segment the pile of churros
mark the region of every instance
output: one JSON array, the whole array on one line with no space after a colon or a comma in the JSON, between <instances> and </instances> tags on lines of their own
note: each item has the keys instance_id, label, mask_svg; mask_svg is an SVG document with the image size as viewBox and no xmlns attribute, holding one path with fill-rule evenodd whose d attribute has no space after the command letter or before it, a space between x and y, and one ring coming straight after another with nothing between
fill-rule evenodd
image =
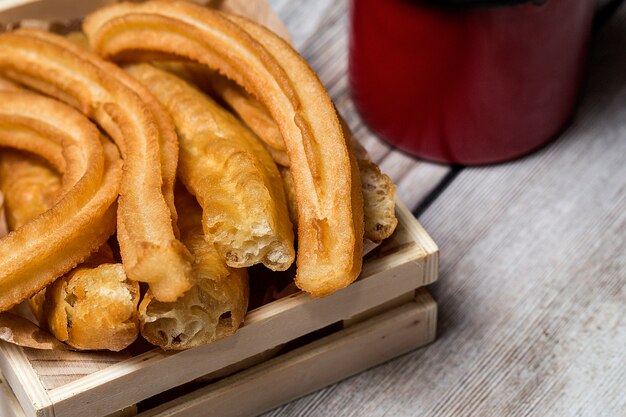
<instances>
[{"instance_id":1,"label":"pile of churros","mask_svg":"<svg viewBox=\"0 0 626 417\"><path fill-rule=\"evenodd\" d=\"M40 326L73 348L123 350L140 336L163 349L183 350L231 335L244 321L249 295L248 267L259 264L274 271L285 271L296 262L295 285L315 297L326 296L351 284L361 271L364 249L390 236L397 224L394 212L395 186L370 159L340 118L322 84L306 62L288 43L262 26L244 18L182 1L155 0L142 3L115 3L95 11L83 21L83 32L62 36L37 29L20 29L0 35L0 184L10 233L0 240L0 312L27 301Z\"/></svg>"}]
</instances>

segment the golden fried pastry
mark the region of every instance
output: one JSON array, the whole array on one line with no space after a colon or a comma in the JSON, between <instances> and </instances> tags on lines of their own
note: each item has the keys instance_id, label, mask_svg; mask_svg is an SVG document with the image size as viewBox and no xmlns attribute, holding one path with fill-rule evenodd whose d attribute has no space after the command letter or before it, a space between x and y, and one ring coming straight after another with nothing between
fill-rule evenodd
<instances>
[{"instance_id":1,"label":"golden fried pastry","mask_svg":"<svg viewBox=\"0 0 626 417\"><path fill-rule=\"evenodd\" d=\"M269 146L276 151L286 152L285 142L278 127L272 118L261 104L244 91L241 87L229 80L216 74L208 74L207 78L211 83L212 90L224 100L253 131L260 138Z\"/></svg>"},{"instance_id":2,"label":"golden fried pastry","mask_svg":"<svg viewBox=\"0 0 626 417\"><path fill-rule=\"evenodd\" d=\"M347 139L352 146L353 152L358 163L362 189L364 205L365 238L378 243L392 235L397 225L398 221L395 215L395 199L396 187L388 176L382 172L377 164L371 160L365 148L356 139L343 119L341 119L342 126Z\"/></svg>"},{"instance_id":3,"label":"golden fried pastry","mask_svg":"<svg viewBox=\"0 0 626 417\"><path fill-rule=\"evenodd\" d=\"M297 201L293 182L293 178L289 169L282 166L279 169L279 170L284 187L287 200L289 215L293 223L297 225L298 223L298 216Z\"/></svg>"},{"instance_id":4,"label":"golden fried pastry","mask_svg":"<svg viewBox=\"0 0 626 417\"><path fill-rule=\"evenodd\" d=\"M377 164L368 159L359 159L359 163L364 203L365 233L365 237L370 240L375 242L379 242L391 236L397 225L398 221L395 214L395 186L389 177L381 172Z\"/></svg>"},{"instance_id":5,"label":"golden fried pastry","mask_svg":"<svg viewBox=\"0 0 626 417\"><path fill-rule=\"evenodd\" d=\"M46 291L42 315L52 334L59 340L77 349L92 350L107 349L113 351L120 351L135 341L138 335L138 317L139 287L138 283L127 280L122 264L114 263L114 259L99 259L92 264L88 263L73 270L65 276L55 281Z\"/></svg>"},{"instance_id":6,"label":"golden fried pastry","mask_svg":"<svg viewBox=\"0 0 626 417\"><path fill-rule=\"evenodd\" d=\"M161 168L162 186L162 193L169 210L174 233L177 237L177 215L174 203L174 195L173 191L175 182L178 157L178 141L172 120L166 111L142 84L127 75L117 66L102 60L96 55L92 53L85 53L89 46L89 42L85 34L81 32L73 32L67 35L66 39L55 36L51 37L40 31L24 31L29 35L38 37L48 42L53 43L79 56L100 69L114 76L120 82L137 94L141 99L155 120L158 132L159 150L159 156ZM119 142L117 146L123 146L123 142Z\"/></svg>"},{"instance_id":7,"label":"golden fried pastry","mask_svg":"<svg viewBox=\"0 0 626 417\"><path fill-rule=\"evenodd\" d=\"M114 231L116 201L121 175L121 161L115 146L102 137L97 128L78 112L56 101L28 93L12 92L0 92L0 145L32 152L46 159L64 174L61 187L63 195L52 208L0 239L0 311L4 311L30 297L81 262L105 242Z\"/></svg>"},{"instance_id":8,"label":"golden fried pastry","mask_svg":"<svg viewBox=\"0 0 626 417\"><path fill-rule=\"evenodd\" d=\"M9 230L15 230L51 208L56 200L61 186L61 176L53 170L42 160L33 156L9 149L3 149L0 153L0 188L4 194L4 210ZM39 322L42 322L43 314L43 305L46 289L44 288L28 300L33 313ZM15 86L14 91L20 91L19 87Z\"/></svg>"},{"instance_id":9,"label":"golden fried pastry","mask_svg":"<svg viewBox=\"0 0 626 417\"><path fill-rule=\"evenodd\" d=\"M127 66L127 72L148 87L173 117L180 139L179 176L189 191L195 195L203 209L202 222L207 241L213 244L230 267L245 267L261 263L273 270L287 270L295 258L293 228L289 219L284 192L277 167L256 137L233 116L208 97L178 77L147 64Z\"/></svg>"},{"instance_id":10,"label":"golden fried pastry","mask_svg":"<svg viewBox=\"0 0 626 417\"><path fill-rule=\"evenodd\" d=\"M77 349L105 349L118 351L128 346L137 338L139 331L137 308L139 300L139 283L127 280L122 265L115 263L111 249L106 242L90 259L29 299L29 305L42 327L48 328L56 338ZM0 155L0 188L4 191L7 216L11 230L16 229L52 207L61 189L61 177L42 161L28 155L4 149Z\"/></svg>"},{"instance_id":11,"label":"golden fried pastry","mask_svg":"<svg viewBox=\"0 0 626 417\"><path fill-rule=\"evenodd\" d=\"M278 125L289 157L297 201L299 223L296 285L315 296L324 296L348 285L356 279L362 267L363 207L358 170L351 160L341 126L332 103L316 75L297 52L279 37L263 27L243 18L179 1L150 1L140 4L116 3L97 10L86 18L83 27L94 50L103 56L115 60L153 60L156 51L160 56L180 56L198 62L230 78L258 98Z\"/></svg>"},{"instance_id":12,"label":"golden fried pastry","mask_svg":"<svg viewBox=\"0 0 626 417\"><path fill-rule=\"evenodd\" d=\"M176 236L172 221L175 217L172 194L177 150L175 133L169 117L154 98L137 82L113 64L103 61L92 53L62 37L40 31L21 29L15 32L0 34L0 71L9 78L74 105L99 124L115 141L124 156L124 171L120 187L117 234L125 271L131 279L149 283L155 297L164 301L174 301L193 285L192 265L192 257Z\"/></svg>"},{"instance_id":13,"label":"golden fried pastry","mask_svg":"<svg viewBox=\"0 0 626 417\"><path fill-rule=\"evenodd\" d=\"M5 211L8 225L10 230L14 230L51 208L56 200L61 186L61 176L53 170L43 161L37 158L8 149L3 149L0 153L0 185L5 197Z\"/></svg>"},{"instance_id":14,"label":"golden fried pastry","mask_svg":"<svg viewBox=\"0 0 626 417\"><path fill-rule=\"evenodd\" d=\"M193 197L181 186L176 195L176 202L179 213L179 227L181 234L181 239L195 257L194 270L197 277L196 284L182 297L173 303L165 303L154 300L149 291L142 301L140 306L141 334L150 342L165 349L181 350L208 343L234 333L243 321L247 309L249 295L247 270L229 268L211 243L207 242L203 233L201 208Z\"/></svg>"},{"instance_id":15,"label":"golden fried pastry","mask_svg":"<svg viewBox=\"0 0 626 417\"><path fill-rule=\"evenodd\" d=\"M2 192L0 190L0 238L6 236L9 232L8 226L5 214L4 205L4 196Z\"/></svg>"},{"instance_id":16,"label":"golden fried pastry","mask_svg":"<svg viewBox=\"0 0 626 417\"><path fill-rule=\"evenodd\" d=\"M395 186L389 177L381 172L379 167L370 159L368 153L355 138L343 120L341 121L345 136L352 144L359 168L364 202L365 238L375 242L380 242L393 234L398 220L395 216ZM220 96L257 136L263 140L275 161L283 167L289 167L289 161L287 157L281 150L280 144L282 137L278 128L261 104L239 87L225 78L207 75L206 79L212 81L211 90ZM295 195L293 188L293 180L287 169L280 169L287 193L292 221L297 222Z\"/></svg>"},{"instance_id":17,"label":"golden fried pastry","mask_svg":"<svg viewBox=\"0 0 626 417\"><path fill-rule=\"evenodd\" d=\"M13 91L18 92L22 91L22 90L18 85L3 77L0 77L0 91Z\"/></svg>"},{"instance_id":18,"label":"golden fried pastry","mask_svg":"<svg viewBox=\"0 0 626 417\"><path fill-rule=\"evenodd\" d=\"M262 143L277 164L282 166L289 167L289 160L282 136L276 124L260 103L245 92L241 87L201 65L194 63L179 61L158 61L151 63L157 67L175 75L196 86L202 91L212 96L217 96L227 103L258 137L262 139ZM270 146L272 142L276 147Z\"/></svg>"},{"instance_id":19,"label":"golden fried pastry","mask_svg":"<svg viewBox=\"0 0 626 417\"><path fill-rule=\"evenodd\" d=\"M289 167L290 163L284 148L284 142L277 125L260 103L232 81L192 64L182 62L176 63L161 64L168 71L184 77L191 82L221 98L263 142L274 161L282 167ZM350 139L358 162L364 202L365 225L364 244L378 243L392 235L398 222L395 216L395 186L389 177L381 172L379 166L372 161L364 148L354 137L345 123L341 119L345 137ZM293 179L287 168L279 168L287 194L290 218L296 224L298 219Z\"/></svg>"},{"instance_id":20,"label":"golden fried pastry","mask_svg":"<svg viewBox=\"0 0 626 417\"><path fill-rule=\"evenodd\" d=\"M66 35L67 39L75 44L87 49L90 47L88 38L86 36L83 32L79 31L73 31Z\"/></svg>"}]
</instances>

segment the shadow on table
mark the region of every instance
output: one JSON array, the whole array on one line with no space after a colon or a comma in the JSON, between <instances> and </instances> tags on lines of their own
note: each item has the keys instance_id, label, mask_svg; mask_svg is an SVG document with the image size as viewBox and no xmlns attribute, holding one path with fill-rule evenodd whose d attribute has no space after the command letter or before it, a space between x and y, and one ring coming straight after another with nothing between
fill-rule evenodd
<instances>
[{"instance_id":1,"label":"shadow on table","mask_svg":"<svg viewBox=\"0 0 626 417\"><path fill-rule=\"evenodd\" d=\"M625 52L626 38L626 9L623 5L623 0L614 0L598 14L594 23L594 34L591 40L587 69L580 96L580 104L577 110L577 115L592 107L605 107L615 97L626 82L626 56Z\"/></svg>"}]
</instances>

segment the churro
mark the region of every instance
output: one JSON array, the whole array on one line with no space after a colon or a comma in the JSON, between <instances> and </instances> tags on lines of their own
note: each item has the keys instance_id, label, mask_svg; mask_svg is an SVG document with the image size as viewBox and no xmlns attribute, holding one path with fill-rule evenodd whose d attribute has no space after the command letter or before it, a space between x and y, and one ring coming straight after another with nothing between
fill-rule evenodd
<instances>
[{"instance_id":1,"label":"churro","mask_svg":"<svg viewBox=\"0 0 626 417\"><path fill-rule=\"evenodd\" d=\"M0 311L4 311L28 298L84 260L107 240L115 228L115 200L118 194L121 171L121 160L115 146L102 137L96 127L76 111L56 101L27 93L11 92L0 92L0 145L32 152L50 161L64 174L62 188L67 190L51 209L15 230L0 240Z\"/></svg>"},{"instance_id":2,"label":"churro","mask_svg":"<svg viewBox=\"0 0 626 417\"><path fill-rule=\"evenodd\" d=\"M162 110L163 119L153 109L159 104L144 89L145 97L141 97L128 86L136 82L119 68L103 61L92 53L59 36L35 30L19 30L0 35L0 71L7 77L73 105L98 123L113 139L121 150L124 160L124 171L120 187L117 234L125 271L129 278L149 283L155 297L164 301L173 301L191 287L193 280L191 267L192 257L182 243L177 240L172 222L174 210L171 197L164 197L163 186L162 165L175 166L175 162L162 163L165 155L161 148L164 142L162 125L169 116Z\"/></svg>"},{"instance_id":3,"label":"churro","mask_svg":"<svg viewBox=\"0 0 626 417\"><path fill-rule=\"evenodd\" d=\"M152 60L155 55L181 57L196 61L227 76L258 98L278 125L285 142L298 202L298 246L296 283L299 287L315 296L324 296L348 285L359 275L362 264L363 208L358 171L353 168L345 139L334 107L318 78L305 61L283 40L263 27L243 18L179 1L150 1L142 4L118 3L103 7L87 17L83 26L93 49L106 58L117 60Z\"/></svg>"},{"instance_id":4,"label":"churro","mask_svg":"<svg viewBox=\"0 0 626 417\"><path fill-rule=\"evenodd\" d=\"M211 342L234 333L243 321L247 309L249 295L247 270L243 268L229 268L212 244L205 239L202 224L202 211L196 200L182 186L176 193L176 204L180 213L179 224L181 239L195 257L194 269L197 279L193 287L173 304L156 301L148 291L140 305L141 335L152 343L165 349L180 350Z\"/></svg>"},{"instance_id":5,"label":"churro","mask_svg":"<svg viewBox=\"0 0 626 417\"><path fill-rule=\"evenodd\" d=\"M397 224L397 219L395 215L395 186L389 177L381 172L377 164L372 161L363 146L357 141L344 120L340 119L345 137L352 146L359 168L364 204L365 239L377 243L391 236ZM278 128L265 109L256 99L232 82L223 77L205 72L205 79L210 82L210 89L228 104L228 105L265 144L276 163L288 168L290 164L284 149L284 142ZM287 192L292 220L297 223L297 213L294 209L296 205L292 177L288 170L280 169ZM193 79L201 78L196 67L190 67L189 71L194 74Z\"/></svg>"},{"instance_id":6,"label":"churro","mask_svg":"<svg viewBox=\"0 0 626 417\"><path fill-rule=\"evenodd\" d=\"M197 199L203 209L202 223L207 240L214 245L230 267L245 267L261 263L273 270L286 270L293 262L295 255L293 244L293 228L289 219L284 192L277 167L258 139L233 116L208 97L178 77L147 64L137 64L125 68L129 73L150 89L172 116L180 137L179 175L182 182Z\"/></svg>"},{"instance_id":7,"label":"churro","mask_svg":"<svg viewBox=\"0 0 626 417\"><path fill-rule=\"evenodd\" d=\"M114 261L112 251L106 243L84 263L39 292L28 300L32 311L42 327L49 329L56 338L77 349L105 349L117 351L125 348L137 338L139 327L137 309L139 298L139 283L127 280L122 265ZM61 176L42 161L30 155L4 149L0 155L0 185L5 197L5 207L10 228L14 230L53 207L61 192Z\"/></svg>"}]
</instances>

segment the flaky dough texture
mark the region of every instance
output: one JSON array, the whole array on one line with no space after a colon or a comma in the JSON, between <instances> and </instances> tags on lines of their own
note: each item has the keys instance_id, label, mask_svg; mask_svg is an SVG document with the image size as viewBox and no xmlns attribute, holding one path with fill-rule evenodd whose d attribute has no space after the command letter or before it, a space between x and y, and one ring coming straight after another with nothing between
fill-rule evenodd
<instances>
[{"instance_id":1,"label":"flaky dough texture","mask_svg":"<svg viewBox=\"0 0 626 417\"><path fill-rule=\"evenodd\" d=\"M232 115L208 97L178 77L147 64L139 64L126 67L127 71L148 88L171 114L180 138L179 176L189 191L195 195L203 209L203 225L206 239L214 245L230 267L245 267L261 263L273 270L285 270L294 262L293 229L288 215L285 195L278 170L271 157L253 134Z\"/></svg>"},{"instance_id":2,"label":"flaky dough texture","mask_svg":"<svg viewBox=\"0 0 626 417\"><path fill-rule=\"evenodd\" d=\"M179 350L206 344L234 333L243 321L247 309L249 296L248 278L247 269L229 268L211 243L207 242L203 232L200 207L193 197L181 187L176 194L176 202L179 213L179 226L182 240L195 257L194 268L197 280L194 286L173 304L156 301L148 291L140 306L141 333L149 342L168 350Z\"/></svg>"}]
</instances>

